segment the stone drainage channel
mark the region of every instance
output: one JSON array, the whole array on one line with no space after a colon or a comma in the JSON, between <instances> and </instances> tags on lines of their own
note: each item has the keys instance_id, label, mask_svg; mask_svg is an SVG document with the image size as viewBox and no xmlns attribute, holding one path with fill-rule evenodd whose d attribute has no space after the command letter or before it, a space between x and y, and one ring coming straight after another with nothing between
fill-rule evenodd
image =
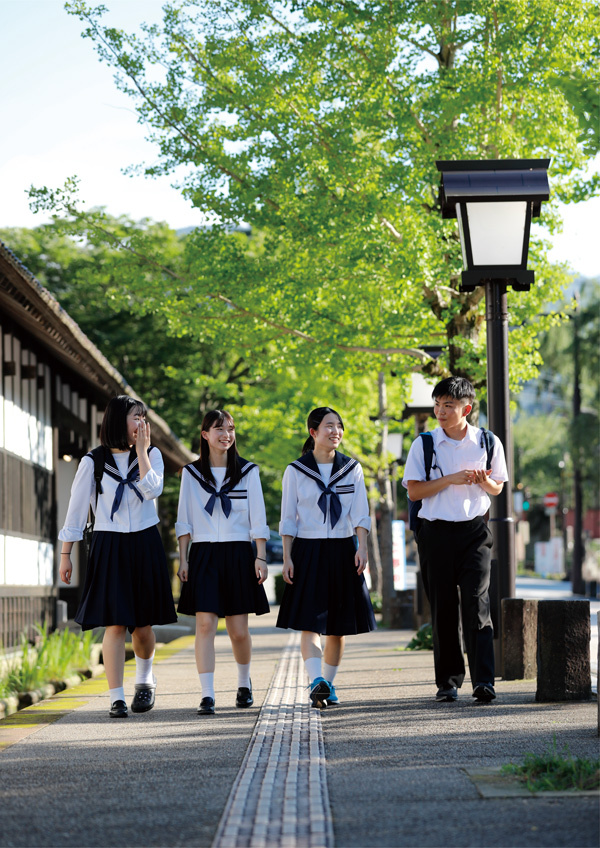
<instances>
[{"instance_id":1,"label":"stone drainage channel","mask_svg":"<svg viewBox=\"0 0 600 848\"><path fill-rule=\"evenodd\" d=\"M293 633L286 646L261 710L245 757L233 786L211 848L293 848L309 846L313 848L331 848L334 843L326 775L326 767L320 711L310 707L305 681L306 677L300 651L300 633Z\"/></svg>"}]
</instances>

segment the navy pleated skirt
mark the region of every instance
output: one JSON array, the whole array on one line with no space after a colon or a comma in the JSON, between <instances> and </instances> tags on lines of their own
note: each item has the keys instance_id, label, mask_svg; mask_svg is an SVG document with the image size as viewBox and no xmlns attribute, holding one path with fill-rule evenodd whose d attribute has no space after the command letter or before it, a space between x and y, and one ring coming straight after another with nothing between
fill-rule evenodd
<instances>
[{"instance_id":1,"label":"navy pleated skirt","mask_svg":"<svg viewBox=\"0 0 600 848\"><path fill-rule=\"evenodd\" d=\"M98 531L93 533L82 599L74 620L85 630L100 626L125 625L130 631L148 625L173 623L177 621L165 553L158 528L154 525L141 531L129 533Z\"/></svg>"},{"instance_id":2,"label":"navy pleated skirt","mask_svg":"<svg viewBox=\"0 0 600 848\"><path fill-rule=\"evenodd\" d=\"M192 543L189 556L188 581L182 584L178 613L193 615L197 612L211 612L221 617L250 613L261 615L269 612L270 608L263 585L259 585L255 570L255 555L250 541L213 542Z\"/></svg>"},{"instance_id":3,"label":"navy pleated skirt","mask_svg":"<svg viewBox=\"0 0 600 848\"><path fill-rule=\"evenodd\" d=\"M353 537L341 539L316 539L294 538L291 554L294 567L293 585L286 584L277 621L277 627L339 636L368 632L377 628L370 599L364 576L358 575L354 560L356 550Z\"/></svg>"}]
</instances>

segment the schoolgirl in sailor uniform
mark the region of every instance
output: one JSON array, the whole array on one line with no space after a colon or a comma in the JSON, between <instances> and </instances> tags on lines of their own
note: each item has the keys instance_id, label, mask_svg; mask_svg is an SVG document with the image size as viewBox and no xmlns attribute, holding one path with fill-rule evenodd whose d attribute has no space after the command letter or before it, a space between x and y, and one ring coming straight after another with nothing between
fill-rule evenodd
<instances>
[{"instance_id":1,"label":"schoolgirl in sailor uniform","mask_svg":"<svg viewBox=\"0 0 600 848\"><path fill-rule=\"evenodd\" d=\"M300 458L287 467L283 477L281 521L279 531L283 539L284 556L283 577L286 584L276 626L302 631L301 650L310 683L310 698L313 706L322 707L340 702L333 683L342 657L346 635L368 632L376 628L372 606L363 574L367 561L366 542L371 523L363 474L360 464L337 450L343 435L344 426L340 415L328 406L312 410L308 418L309 435ZM326 634L324 654L321 649L320 634Z\"/></svg>"},{"instance_id":2,"label":"schoolgirl in sailor uniform","mask_svg":"<svg viewBox=\"0 0 600 848\"><path fill-rule=\"evenodd\" d=\"M101 426L100 439L104 454L103 475L97 492L94 476L94 458L90 452L81 459L73 484L65 522L59 534L62 544L60 576L64 583L70 584L72 572L70 555L74 542L82 539L90 505L96 514L83 595L74 620L85 630L104 625L103 658L110 690L111 706L109 716L116 718L127 717L123 682L126 630L130 630L136 661L135 693L131 706L133 712L146 712L154 706L156 683L152 670L155 641L152 625L171 623L177 620L171 590L165 553L157 526L158 518L155 499L162 493L164 466L161 452L150 444L150 424L145 421L146 406L140 401L125 394L110 399Z\"/></svg>"},{"instance_id":3,"label":"schoolgirl in sailor uniform","mask_svg":"<svg viewBox=\"0 0 600 848\"><path fill-rule=\"evenodd\" d=\"M200 460L183 467L176 530L179 542L180 566L178 573L182 585L178 612L196 616L196 660L202 695L198 715L213 715L215 711L215 691L214 687L215 653L214 643L219 617L224 617L238 671L237 707L251 707L253 702L250 668L252 644L248 626L248 613L260 615L270 612L263 584L267 577L266 544L269 533L258 467L237 454L234 419L224 410L215 410L206 414L202 423ZM251 541L257 546L255 555Z\"/></svg>"}]
</instances>

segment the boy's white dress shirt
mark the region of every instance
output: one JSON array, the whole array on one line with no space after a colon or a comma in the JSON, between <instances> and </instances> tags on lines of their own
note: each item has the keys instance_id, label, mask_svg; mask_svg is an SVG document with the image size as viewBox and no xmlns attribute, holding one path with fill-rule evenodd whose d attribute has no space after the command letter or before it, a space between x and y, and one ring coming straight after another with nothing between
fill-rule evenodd
<instances>
[{"instance_id":1,"label":"boy's white dress shirt","mask_svg":"<svg viewBox=\"0 0 600 848\"><path fill-rule=\"evenodd\" d=\"M486 470L487 454L485 447L481 446L481 429L467 423L467 433L461 441L456 441L447 437L442 427L436 427L432 432L434 447L434 453L430 477L430 481L463 470ZM450 485L438 493L423 499L418 517L429 520L442 520L456 522L467 521L487 513L491 502L489 496L479 484L470 485ZM426 481L423 445L423 439L419 436L411 446L405 467L402 484L406 489L408 481ZM508 478L504 449L499 439L495 436L490 478L497 482L507 482Z\"/></svg>"},{"instance_id":2,"label":"boy's white dress shirt","mask_svg":"<svg viewBox=\"0 0 600 848\"><path fill-rule=\"evenodd\" d=\"M211 496L200 484L186 466L182 472L177 521L175 526L177 538L189 534L192 542L214 542L247 541L258 539L269 539L270 533L266 518L266 513L258 466L254 466L230 491L238 496L231 497L231 512L227 518L224 513L221 502L217 496L211 516L204 508ZM220 491L225 477L226 467L213 467L211 470L216 482L216 490Z\"/></svg>"},{"instance_id":3,"label":"boy's white dress shirt","mask_svg":"<svg viewBox=\"0 0 600 848\"><path fill-rule=\"evenodd\" d=\"M371 525L367 496L362 468L359 463L333 487L341 501L341 515L334 528L331 528L330 509L325 517L318 505L321 490L316 482L291 465L287 467L284 473L282 485L282 504L279 531L281 535L304 538L346 538L354 535L356 527L363 527L369 532ZM333 465L318 465L325 486L328 485Z\"/></svg>"},{"instance_id":4,"label":"boy's white dress shirt","mask_svg":"<svg viewBox=\"0 0 600 848\"><path fill-rule=\"evenodd\" d=\"M84 456L79 465L72 485L70 501L63 527L59 533L59 541L74 542L82 539L90 505L96 508L94 530L124 533L137 532L159 523L155 500L163 491L164 463L159 448L153 447L148 454L151 468L142 480L135 481L134 485L143 497L142 502L130 487L125 485L121 503L112 520L110 516L118 482L105 471L101 482L103 493L98 495L97 506L94 476L94 461L90 456ZM123 480L127 477L130 453L120 453L111 455Z\"/></svg>"}]
</instances>

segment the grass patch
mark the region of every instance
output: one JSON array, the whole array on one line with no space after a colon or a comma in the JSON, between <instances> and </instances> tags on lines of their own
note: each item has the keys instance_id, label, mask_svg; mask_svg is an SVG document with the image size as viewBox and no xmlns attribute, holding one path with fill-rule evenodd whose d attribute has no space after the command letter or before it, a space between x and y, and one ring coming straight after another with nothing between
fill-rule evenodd
<instances>
[{"instance_id":1,"label":"grass patch","mask_svg":"<svg viewBox=\"0 0 600 848\"><path fill-rule=\"evenodd\" d=\"M556 739L554 739L552 747L549 751L542 755L527 753L521 765L510 763L502 767L502 773L516 775L527 787L532 792L555 791L581 791L598 790L600 786L600 759L584 759L573 757L567 751L563 754L558 753L556 749Z\"/></svg>"}]
</instances>

